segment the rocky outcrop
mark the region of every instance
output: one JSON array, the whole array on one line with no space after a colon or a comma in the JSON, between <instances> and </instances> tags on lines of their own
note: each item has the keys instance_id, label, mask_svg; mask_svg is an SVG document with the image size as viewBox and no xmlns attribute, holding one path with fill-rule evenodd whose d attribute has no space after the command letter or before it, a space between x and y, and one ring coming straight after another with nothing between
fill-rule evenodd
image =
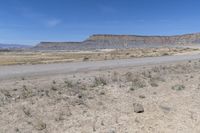
<instances>
[{"instance_id":1,"label":"rocky outcrop","mask_svg":"<svg viewBox=\"0 0 200 133\"><path fill-rule=\"evenodd\" d=\"M200 33L196 33L198 34L190 34L171 36L148 36L128 35L100 35L93 35L89 37L89 38L82 42L42 42L35 47L35 49L44 50L86 50L105 49L120 49L125 48L144 47L164 46L171 45L179 45L196 44L200 44Z\"/></svg>"}]
</instances>

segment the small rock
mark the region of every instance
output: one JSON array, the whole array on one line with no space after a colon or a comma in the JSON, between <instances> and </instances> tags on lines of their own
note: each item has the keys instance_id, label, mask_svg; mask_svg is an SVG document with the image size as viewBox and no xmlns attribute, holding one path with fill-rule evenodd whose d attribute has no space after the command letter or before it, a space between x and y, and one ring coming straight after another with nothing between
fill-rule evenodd
<instances>
[{"instance_id":1,"label":"small rock","mask_svg":"<svg viewBox=\"0 0 200 133\"><path fill-rule=\"evenodd\" d=\"M25 115L29 117L32 117L31 113L30 108L24 107L22 108Z\"/></svg>"},{"instance_id":2,"label":"small rock","mask_svg":"<svg viewBox=\"0 0 200 133\"><path fill-rule=\"evenodd\" d=\"M15 130L14 128L15 132L19 132L20 131L19 128L15 128Z\"/></svg>"},{"instance_id":3,"label":"small rock","mask_svg":"<svg viewBox=\"0 0 200 133\"><path fill-rule=\"evenodd\" d=\"M171 111L171 108L163 105L158 106L165 112L166 112L166 113Z\"/></svg>"},{"instance_id":4,"label":"small rock","mask_svg":"<svg viewBox=\"0 0 200 133\"><path fill-rule=\"evenodd\" d=\"M139 98L143 99L146 98L144 95L140 95Z\"/></svg>"},{"instance_id":5,"label":"small rock","mask_svg":"<svg viewBox=\"0 0 200 133\"><path fill-rule=\"evenodd\" d=\"M100 95L105 95L105 93L106 92L102 91L101 90Z\"/></svg>"},{"instance_id":6,"label":"small rock","mask_svg":"<svg viewBox=\"0 0 200 133\"><path fill-rule=\"evenodd\" d=\"M134 112L137 113L143 113L144 111L144 109L142 105L140 104L133 103L135 104L133 104L134 108Z\"/></svg>"},{"instance_id":7,"label":"small rock","mask_svg":"<svg viewBox=\"0 0 200 133\"><path fill-rule=\"evenodd\" d=\"M44 130L46 128L46 124L45 123L41 121L37 121L34 127L35 127L36 130Z\"/></svg>"},{"instance_id":8,"label":"small rock","mask_svg":"<svg viewBox=\"0 0 200 133\"><path fill-rule=\"evenodd\" d=\"M154 95L157 95L157 92L153 92Z\"/></svg>"},{"instance_id":9,"label":"small rock","mask_svg":"<svg viewBox=\"0 0 200 133\"><path fill-rule=\"evenodd\" d=\"M116 133L115 129L109 129L111 130L107 133Z\"/></svg>"},{"instance_id":10,"label":"small rock","mask_svg":"<svg viewBox=\"0 0 200 133\"><path fill-rule=\"evenodd\" d=\"M140 123L140 122L137 117L135 120L136 123Z\"/></svg>"},{"instance_id":11,"label":"small rock","mask_svg":"<svg viewBox=\"0 0 200 133\"><path fill-rule=\"evenodd\" d=\"M57 91L57 89L54 85L53 87L52 85L51 90L56 91Z\"/></svg>"}]
</instances>

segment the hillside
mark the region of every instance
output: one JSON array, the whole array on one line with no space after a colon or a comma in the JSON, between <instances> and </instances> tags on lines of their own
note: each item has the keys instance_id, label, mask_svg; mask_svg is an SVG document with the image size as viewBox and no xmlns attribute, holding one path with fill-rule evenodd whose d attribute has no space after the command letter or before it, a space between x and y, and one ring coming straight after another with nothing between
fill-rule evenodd
<instances>
[{"instance_id":1,"label":"hillside","mask_svg":"<svg viewBox=\"0 0 200 133\"><path fill-rule=\"evenodd\" d=\"M24 49L32 47L30 46L25 45L13 44L4 44L0 43L0 49Z\"/></svg>"},{"instance_id":2,"label":"hillside","mask_svg":"<svg viewBox=\"0 0 200 133\"><path fill-rule=\"evenodd\" d=\"M195 33L197 34L190 34L171 36L148 36L128 35L113 35L99 34L90 36L89 38L82 42L42 42L35 47L34 48L34 49L43 50L86 50L105 49L120 49L125 48L144 47L148 47L174 45L179 45L196 44L200 44L200 33Z\"/></svg>"}]
</instances>

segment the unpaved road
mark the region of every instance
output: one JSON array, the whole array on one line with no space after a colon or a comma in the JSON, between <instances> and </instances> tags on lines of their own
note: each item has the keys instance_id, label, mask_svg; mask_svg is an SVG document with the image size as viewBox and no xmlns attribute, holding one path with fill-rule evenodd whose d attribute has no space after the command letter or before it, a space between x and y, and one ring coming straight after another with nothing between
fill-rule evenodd
<instances>
[{"instance_id":1,"label":"unpaved road","mask_svg":"<svg viewBox=\"0 0 200 133\"><path fill-rule=\"evenodd\" d=\"M130 59L110 60L100 61L82 62L68 63L46 64L32 65L24 65L4 66L0 66L0 80L12 78L16 78L26 76L26 77L31 76L42 76L60 74L70 73L83 71L102 70L113 68L132 67L138 66L149 65L167 63L183 61L198 59L200 59L200 54L194 54L192 55L180 55L172 56L152 57Z\"/></svg>"}]
</instances>

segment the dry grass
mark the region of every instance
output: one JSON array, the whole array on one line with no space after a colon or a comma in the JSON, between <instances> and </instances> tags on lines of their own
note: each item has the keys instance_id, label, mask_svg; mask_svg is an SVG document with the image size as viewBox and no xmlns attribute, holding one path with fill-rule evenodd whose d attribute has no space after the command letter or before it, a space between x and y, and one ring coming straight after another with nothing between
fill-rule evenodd
<instances>
[{"instance_id":1,"label":"dry grass","mask_svg":"<svg viewBox=\"0 0 200 133\"><path fill-rule=\"evenodd\" d=\"M138 48L133 49L119 50L105 51L93 52L89 51L81 52L73 52L59 51L47 52L49 51L41 52L0 52L0 65L6 65L27 64L44 64L53 63L66 62L81 61L102 60L120 59L124 59L142 57L164 56L168 55L172 55L180 53L196 51L199 49L181 48L142 48L144 49Z\"/></svg>"}]
</instances>

